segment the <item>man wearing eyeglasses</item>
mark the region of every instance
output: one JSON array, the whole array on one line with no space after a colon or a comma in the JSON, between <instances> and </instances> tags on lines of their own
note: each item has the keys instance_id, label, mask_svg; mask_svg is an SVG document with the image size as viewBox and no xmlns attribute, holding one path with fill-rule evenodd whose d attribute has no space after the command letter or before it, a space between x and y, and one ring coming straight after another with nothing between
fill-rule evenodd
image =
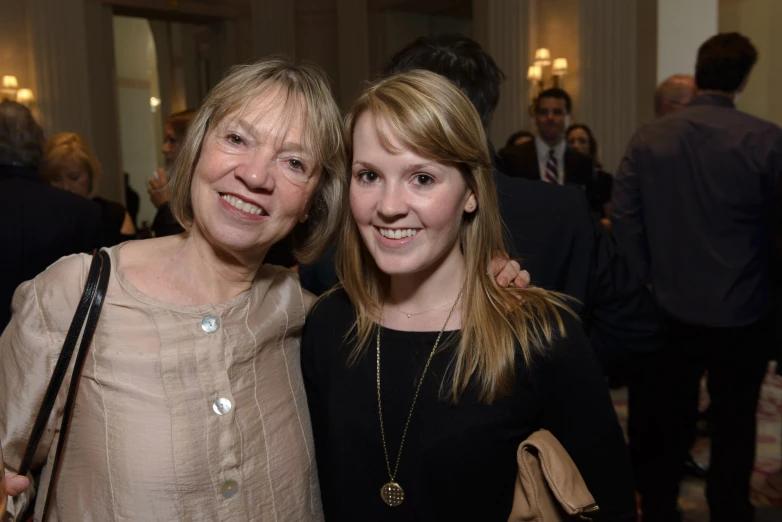
<instances>
[{"instance_id":1,"label":"man wearing eyeglasses","mask_svg":"<svg viewBox=\"0 0 782 522\"><path fill-rule=\"evenodd\" d=\"M573 185L584 191L593 207L597 205L594 195L594 176L592 160L588 157L567 146L565 139L565 129L569 125L573 102L567 92L559 88L551 88L540 93L531 109L531 114L534 119L538 133L533 141L519 145L504 148L500 153L505 172L511 176L539 180L558 185Z\"/></svg>"}]
</instances>

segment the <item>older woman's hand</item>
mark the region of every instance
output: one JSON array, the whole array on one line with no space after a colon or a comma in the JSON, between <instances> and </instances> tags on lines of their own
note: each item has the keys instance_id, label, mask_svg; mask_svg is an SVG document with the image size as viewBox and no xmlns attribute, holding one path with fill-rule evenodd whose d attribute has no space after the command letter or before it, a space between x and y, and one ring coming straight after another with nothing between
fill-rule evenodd
<instances>
[{"instance_id":1,"label":"older woman's hand","mask_svg":"<svg viewBox=\"0 0 782 522\"><path fill-rule=\"evenodd\" d=\"M25 476L18 475L10 472L6 472L3 482L3 487L5 490L7 495L14 497L23 493L30 485L30 480Z\"/></svg>"},{"instance_id":2,"label":"older woman's hand","mask_svg":"<svg viewBox=\"0 0 782 522\"><path fill-rule=\"evenodd\" d=\"M530 275L526 270L521 270L519 263L513 260L509 260L504 256L497 255L491 260L491 271L500 287L505 288L509 286L511 281L516 288L525 288L529 286L531 280Z\"/></svg>"}]
</instances>

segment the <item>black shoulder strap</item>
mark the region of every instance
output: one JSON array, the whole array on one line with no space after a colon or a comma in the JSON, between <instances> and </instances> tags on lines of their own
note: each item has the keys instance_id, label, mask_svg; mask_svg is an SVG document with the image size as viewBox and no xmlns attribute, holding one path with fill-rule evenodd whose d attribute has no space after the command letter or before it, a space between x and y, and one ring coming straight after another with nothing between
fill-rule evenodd
<instances>
[{"instance_id":1,"label":"black shoulder strap","mask_svg":"<svg viewBox=\"0 0 782 522\"><path fill-rule=\"evenodd\" d=\"M68 332L32 431L19 472L22 476L29 473L32 461L49 418L66 374L79 336L83 332L70 383L58 442L42 520L46 520L56 483L59 466L74 406L79 381L89 348L97 325L108 284L111 268L110 258L106 251L102 250L94 253L86 285Z\"/></svg>"}]
</instances>

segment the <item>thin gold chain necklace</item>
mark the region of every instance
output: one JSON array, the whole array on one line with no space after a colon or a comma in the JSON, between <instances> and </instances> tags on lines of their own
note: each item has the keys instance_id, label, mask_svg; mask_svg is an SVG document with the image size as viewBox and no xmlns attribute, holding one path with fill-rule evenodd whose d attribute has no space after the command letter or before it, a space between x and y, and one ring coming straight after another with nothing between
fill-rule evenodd
<instances>
[{"instance_id":1,"label":"thin gold chain necklace","mask_svg":"<svg viewBox=\"0 0 782 522\"><path fill-rule=\"evenodd\" d=\"M393 474L388 453L383 420L381 393L380 364L380 325L378 325L377 342L377 355L376 374L378 407L382 442L389 480L381 489L381 497L385 503L392 507L400 506L404 499L404 489L395 481L398 471L403 447L410 422L419 394L422 384L436 350L447 325L461 297L461 290L451 309L431 351L416 389L414 397L407 418L400 443Z\"/></svg>"},{"instance_id":2,"label":"thin gold chain necklace","mask_svg":"<svg viewBox=\"0 0 782 522\"><path fill-rule=\"evenodd\" d=\"M458 295L457 298L450 300L435 307L430 309L419 312L411 313L406 312L402 310L396 305L393 307L399 312L407 316L409 320L411 317L420 315L434 311L441 308L446 305L458 299Z\"/></svg>"}]
</instances>

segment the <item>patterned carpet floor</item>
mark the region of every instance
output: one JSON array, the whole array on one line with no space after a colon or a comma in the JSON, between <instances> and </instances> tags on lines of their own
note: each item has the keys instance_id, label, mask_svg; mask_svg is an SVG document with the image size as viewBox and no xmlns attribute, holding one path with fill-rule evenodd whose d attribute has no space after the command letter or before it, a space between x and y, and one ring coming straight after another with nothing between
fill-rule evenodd
<instances>
[{"instance_id":1,"label":"patterned carpet floor","mask_svg":"<svg viewBox=\"0 0 782 522\"><path fill-rule=\"evenodd\" d=\"M782 376L776 375L774 363L771 363L763 385L757 412L758 429L757 433L757 451L754 474L751 481L753 502L757 507L756 522L782 522ZM708 522L708 509L705 498L705 480L687 476L681 486L679 503L684 512L684 522ZM611 391L615 407L621 423L625 427L627 416L627 389L623 388ZM709 438L701 437L696 442L692 451L693 458L699 463L707 465L709 460ZM702 402L704 406L708 403L708 396L703 385L702 390Z\"/></svg>"}]
</instances>

